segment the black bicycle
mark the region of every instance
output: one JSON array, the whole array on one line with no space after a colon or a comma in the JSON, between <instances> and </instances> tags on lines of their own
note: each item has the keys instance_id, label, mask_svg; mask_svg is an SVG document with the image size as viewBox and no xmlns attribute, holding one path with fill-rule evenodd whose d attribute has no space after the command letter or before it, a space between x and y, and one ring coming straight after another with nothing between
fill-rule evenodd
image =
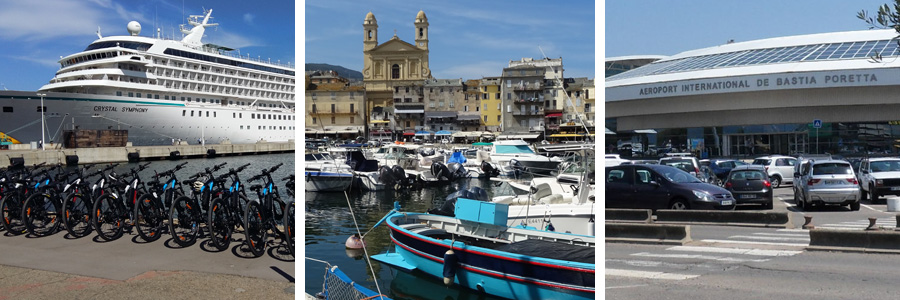
<instances>
[{"instance_id":1,"label":"black bicycle","mask_svg":"<svg viewBox=\"0 0 900 300\"><path fill-rule=\"evenodd\" d=\"M207 222L210 233L210 241L213 246L220 251L227 249L230 245L233 232L238 228L243 225L243 211L249 201L243 186L238 175L242 171L248 167L250 162L235 169L230 169L229 172L219 177L216 181L222 188L221 195L213 199L208 210L208 218ZM224 183L230 176L232 180L232 184L228 189L224 189Z\"/></svg>"},{"instance_id":2,"label":"black bicycle","mask_svg":"<svg viewBox=\"0 0 900 300\"><path fill-rule=\"evenodd\" d=\"M76 172L67 173L62 169L62 165L58 165L50 171L56 170L55 176L49 171L43 172L44 176L35 186L34 191L24 202L22 212L22 219L29 234L33 236L42 237L55 233L59 228L63 214L63 187L60 183L64 182L70 175L74 175Z\"/></svg>"},{"instance_id":3,"label":"black bicycle","mask_svg":"<svg viewBox=\"0 0 900 300\"><path fill-rule=\"evenodd\" d=\"M244 213L246 244L250 249L255 258L263 255L267 246L269 233L270 230L283 241L287 240L284 231L279 229L276 222L283 220L285 204L281 198L270 174L283 165L281 163L269 169L263 169L260 174L248 179L249 183L259 179L265 179L264 185L254 185L249 188L256 192L259 200L249 202Z\"/></svg>"},{"instance_id":4,"label":"black bicycle","mask_svg":"<svg viewBox=\"0 0 900 300\"><path fill-rule=\"evenodd\" d=\"M98 198L94 205L92 210L93 214L92 219L94 228L96 229L100 238L106 241L111 241L120 238L124 233L125 228L130 225L129 221L133 219L132 215L134 204L137 200L141 192L146 192L146 188L139 176L139 172L147 168L149 162L131 169L130 174L131 180L127 181L123 178L117 178L115 172L106 176L111 180L110 184L111 192L106 193Z\"/></svg>"},{"instance_id":5,"label":"black bicycle","mask_svg":"<svg viewBox=\"0 0 900 300\"><path fill-rule=\"evenodd\" d=\"M160 238L168 220L168 209L171 205L173 200L184 195L183 187L177 178L176 172L182 169L189 162L185 162L176 166L172 169L154 175L153 180L147 183L149 191L143 195L138 199L134 208L134 225L138 234L144 241L149 242L155 241ZM160 182L160 178L168 177L164 183Z\"/></svg>"},{"instance_id":6,"label":"black bicycle","mask_svg":"<svg viewBox=\"0 0 900 300\"><path fill-rule=\"evenodd\" d=\"M22 209L24 206L24 202L33 191L34 177L41 176L41 173L46 171L40 170L44 163L32 166L31 170L25 169L15 174L10 176L9 187L0 200L0 216L8 234L13 235L20 235L27 232L22 216Z\"/></svg>"},{"instance_id":7,"label":"black bicycle","mask_svg":"<svg viewBox=\"0 0 900 300\"><path fill-rule=\"evenodd\" d=\"M64 222L66 230L72 237L79 238L86 236L93 231L92 210L96 199L103 195L108 187L108 179L106 174L120 164L116 164L111 164L102 169L90 174L84 174L91 166L86 166L82 171L81 176L76 178L66 189L72 191L67 195L63 204L64 218ZM89 179L97 175L101 176L92 184L89 183Z\"/></svg>"},{"instance_id":8,"label":"black bicycle","mask_svg":"<svg viewBox=\"0 0 900 300\"><path fill-rule=\"evenodd\" d=\"M286 210L284 214L284 219L283 223L285 236L285 240L291 255L295 257L295 244L294 240L295 236L295 206L296 200L290 202L286 207ZM290 176L281 180L287 180L285 185L287 189L287 192L293 199L294 195L295 175L291 174Z\"/></svg>"},{"instance_id":9,"label":"black bicycle","mask_svg":"<svg viewBox=\"0 0 900 300\"><path fill-rule=\"evenodd\" d=\"M173 241L178 245L182 247L186 247L191 245L196 242L197 237L201 235L202 231L202 226L206 219L203 207L208 207L210 200L213 195L213 189L216 179L213 173L221 169L227 163L222 163L211 168L206 168L204 172L197 173L189 179L181 183L191 185L191 197L183 196L176 198L171 207L169 213L169 230L173 237Z\"/></svg>"}]
</instances>

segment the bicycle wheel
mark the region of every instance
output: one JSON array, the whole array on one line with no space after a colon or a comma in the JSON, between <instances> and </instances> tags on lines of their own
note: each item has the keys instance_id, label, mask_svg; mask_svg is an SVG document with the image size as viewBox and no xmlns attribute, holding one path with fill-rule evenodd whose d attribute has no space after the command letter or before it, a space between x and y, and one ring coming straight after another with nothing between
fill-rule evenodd
<instances>
[{"instance_id":1,"label":"bicycle wheel","mask_svg":"<svg viewBox=\"0 0 900 300\"><path fill-rule=\"evenodd\" d=\"M2 220L8 233L12 235L19 235L25 233L27 230L21 219L22 205L21 196L13 192L11 192L0 200L0 215L2 215Z\"/></svg>"},{"instance_id":2,"label":"bicycle wheel","mask_svg":"<svg viewBox=\"0 0 900 300\"><path fill-rule=\"evenodd\" d=\"M97 230L98 234L103 240L108 241L116 240L122 236L124 232L125 220L126 213L120 199L114 197L110 194L106 194L97 199L92 210L92 219L94 228Z\"/></svg>"},{"instance_id":3,"label":"bicycle wheel","mask_svg":"<svg viewBox=\"0 0 900 300\"><path fill-rule=\"evenodd\" d=\"M93 207L93 202L88 196L81 194L71 194L65 199L63 206L65 228L70 235L76 238L81 238L91 233L92 229L91 210Z\"/></svg>"},{"instance_id":4,"label":"bicycle wheel","mask_svg":"<svg viewBox=\"0 0 900 300\"><path fill-rule=\"evenodd\" d=\"M285 238L285 243L292 256L296 255L295 254L295 244L294 240L295 234L294 230L295 228L295 202L291 202L287 207L283 222Z\"/></svg>"},{"instance_id":5,"label":"bicycle wheel","mask_svg":"<svg viewBox=\"0 0 900 300\"><path fill-rule=\"evenodd\" d=\"M196 240L200 229L199 218L200 214L198 206L192 204L192 200L185 196L177 198L173 203L169 215L169 230L173 237L173 241L178 245L182 247L186 247L192 245Z\"/></svg>"},{"instance_id":6,"label":"bicycle wheel","mask_svg":"<svg viewBox=\"0 0 900 300\"><path fill-rule=\"evenodd\" d=\"M226 250L230 246L233 225L231 207L221 198L217 198L213 200L209 210L208 225L210 232L211 244L220 251Z\"/></svg>"},{"instance_id":7,"label":"bicycle wheel","mask_svg":"<svg viewBox=\"0 0 900 300\"><path fill-rule=\"evenodd\" d=\"M254 257L261 257L265 251L266 245L267 233L259 202L254 202L248 203L244 216L245 223L244 227L246 239L246 243Z\"/></svg>"},{"instance_id":8,"label":"bicycle wheel","mask_svg":"<svg viewBox=\"0 0 900 300\"><path fill-rule=\"evenodd\" d=\"M138 235L146 242L152 242L159 239L165 224L166 214L158 199L154 198L150 192L140 197L135 205L134 212L134 224L137 230Z\"/></svg>"},{"instance_id":9,"label":"bicycle wheel","mask_svg":"<svg viewBox=\"0 0 900 300\"><path fill-rule=\"evenodd\" d=\"M60 222L60 205L53 200L50 195L41 193L42 194L33 194L26 199L22 213L22 219L29 234L40 237L46 236L55 232Z\"/></svg>"}]
</instances>

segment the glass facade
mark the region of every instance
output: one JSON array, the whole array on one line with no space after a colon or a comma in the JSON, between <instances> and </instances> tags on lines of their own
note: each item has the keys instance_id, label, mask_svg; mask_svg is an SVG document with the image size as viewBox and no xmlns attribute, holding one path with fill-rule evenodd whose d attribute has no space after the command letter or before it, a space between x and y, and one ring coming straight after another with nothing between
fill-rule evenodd
<instances>
[{"instance_id":1,"label":"glass facade","mask_svg":"<svg viewBox=\"0 0 900 300\"><path fill-rule=\"evenodd\" d=\"M606 153L618 153L628 156L625 152L630 149L632 157L657 158L667 152L690 152L701 158L751 158L767 155L831 154L848 157L872 155L900 155L900 121L883 122L823 123L821 128L815 129L812 124L789 124L707 127L630 131L620 132L615 129L616 121L607 118L606 127L617 134L606 136Z\"/></svg>"}]
</instances>

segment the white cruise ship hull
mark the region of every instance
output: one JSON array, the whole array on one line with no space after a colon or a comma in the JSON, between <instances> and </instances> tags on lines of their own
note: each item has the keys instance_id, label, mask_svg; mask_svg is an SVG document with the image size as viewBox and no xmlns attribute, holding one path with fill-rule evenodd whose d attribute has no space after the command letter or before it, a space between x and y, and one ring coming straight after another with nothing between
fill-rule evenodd
<instances>
[{"instance_id":1,"label":"white cruise ship hull","mask_svg":"<svg viewBox=\"0 0 900 300\"><path fill-rule=\"evenodd\" d=\"M100 130L111 129L128 131L128 140L135 145L170 145L175 140L181 140L196 145L201 138L206 144L219 144L227 140L234 144L254 143L263 140L271 142L286 142L294 139L295 122L292 113L283 111L254 109L239 106L141 98L68 93L44 92L43 102L46 109L44 117L46 123L45 142L63 143L63 131L75 129ZM23 143L41 141L41 97L35 92L13 91L0 91L0 131Z\"/></svg>"}]
</instances>

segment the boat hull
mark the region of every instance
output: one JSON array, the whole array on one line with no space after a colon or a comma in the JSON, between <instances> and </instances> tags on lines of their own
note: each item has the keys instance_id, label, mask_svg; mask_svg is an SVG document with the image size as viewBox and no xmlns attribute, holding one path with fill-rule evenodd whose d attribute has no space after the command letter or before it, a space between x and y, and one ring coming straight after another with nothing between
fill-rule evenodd
<instances>
[{"instance_id":1,"label":"boat hull","mask_svg":"<svg viewBox=\"0 0 900 300\"><path fill-rule=\"evenodd\" d=\"M227 141L234 144L256 143L261 140L272 142L285 142L294 139L294 114L289 112L256 110L218 104L112 96L46 92L43 101L46 132L44 138L46 142L63 143L63 131L75 128L86 130L103 130L112 129L128 131L128 141L135 145L171 145L174 140L181 140L196 145L201 138L206 144L218 144ZM41 141L41 99L36 92L12 91L0 91L0 131L24 143ZM264 114L266 118L253 118L252 114Z\"/></svg>"},{"instance_id":2,"label":"boat hull","mask_svg":"<svg viewBox=\"0 0 900 300\"><path fill-rule=\"evenodd\" d=\"M354 180L353 174L351 174L324 172L305 172L305 185L306 191L313 192L337 192L346 191Z\"/></svg>"},{"instance_id":3,"label":"boat hull","mask_svg":"<svg viewBox=\"0 0 900 300\"><path fill-rule=\"evenodd\" d=\"M524 224L528 226L534 227L539 230L547 230L548 224L553 226L555 231L583 235L594 236L596 231L595 226L595 216L591 204L551 204L547 205L510 205L507 225L512 227Z\"/></svg>"},{"instance_id":4,"label":"boat hull","mask_svg":"<svg viewBox=\"0 0 900 300\"><path fill-rule=\"evenodd\" d=\"M452 247L450 240L439 240L412 233L389 220L392 241L396 246L396 251L406 262L429 275L441 278L443 273L444 254L452 248L457 255L459 266L453 282L467 288L510 299L595 299L594 283L594 264L575 263L557 260L526 256L467 245L461 242L453 242Z\"/></svg>"}]
</instances>

